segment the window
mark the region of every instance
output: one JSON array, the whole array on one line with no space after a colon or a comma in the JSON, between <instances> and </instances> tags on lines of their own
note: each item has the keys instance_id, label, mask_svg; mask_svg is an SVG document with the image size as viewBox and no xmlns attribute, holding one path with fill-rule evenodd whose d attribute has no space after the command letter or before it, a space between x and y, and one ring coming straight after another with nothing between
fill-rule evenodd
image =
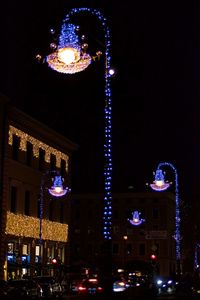
<instances>
[{"instance_id":1,"label":"window","mask_svg":"<svg viewBox=\"0 0 200 300\"><path fill-rule=\"evenodd\" d=\"M8 252L9 254L13 254L14 252L14 244L12 243L8 243Z\"/></svg>"},{"instance_id":2,"label":"window","mask_svg":"<svg viewBox=\"0 0 200 300\"><path fill-rule=\"evenodd\" d=\"M30 215L30 191L25 191L24 207L24 214L28 216Z\"/></svg>"},{"instance_id":3,"label":"window","mask_svg":"<svg viewBox=\"0 0 200 300\"><path fill-rule=\"evenodd\" d=\"M119 213L118 209L114 209L113 212L113 219L118 219L119 217Z\"/></svg>"},{"instance_id":4,"label":"window","mask_svg":"<svg viewBox=\"0 0 200 300\"><path fill-rule=\"evenodd\" d=\"M130 244L127 244L126 250L126 254L129 255L133 254L132 253L132 244L128 243Z\"/></svg>"},{"instance_id":5,"label":"window","mask_svg":"<svg viewBox=\"0 0 200 300\"><path fill-rule=\"evenodd\" d=\"M40 255L40 246L38 245L36 245L35 250L35 255L38 256Z\"/></svg>"},{"instance_id":6,"label":"window","mask_svg":"<svg viewBox=\"0 0 200 300\"><path fill-rule=\"evenodd\" d=\"M12 157L14 160L18 160L19 158L19 152L20 142L20 138L15 135L13 135L13 139L12 152Z\"/></svg>"},{"instance_id":7,"label":"window","mask_svg":"<svg viewBox=\"0 0 200 300\"><path fill-rule=\"evenodd\" d=\"M22 255L28 255L28 245L27 244L23 244L22 247Z\"/></svg>"},{"instance_id":8,"label":"window","mask_svg":"<svg viewBox=\"0 0 200 300\"><path fill-rule=\"evenodd\" d=\"M53 154L51 154L50 157L50 168L51 170L55 170L56 168L56 156Z\"/></svg>"},{"instance_id":9,"label":"window","mask_svg":"<svg viewBox=\"0 0 200 300\"><path fill-rule=\"evenodd\" d=\"M33 154L33 145L29 142L27 142L27 146L26 157L26 164L29 166L31 166Z\"/></svg>"},{"instance_id":10,"label":"window","mask_svg":"<svg viewBox=\"0 0 200 300\"><path fill-rule=\"evenodd\" d=\"M66 172L66 161L62 159L61 160L61 174L63 177Z\"/></svg>"},{"instance_id":11,"label":"window","mask_svg":"<svg viewBox=\"0 0 200 300\"><path fill-rule=\"evenodd\" d=\"M54 209L53 205L54 207L53 202L52 200L49 204L49 220L52 221L53 221L53 210Z\"/></svg>"},{"instance_id":12,"label":"window","mask_svg":"<svg viewBox=\"0 0 200 300\"><path fill-rule=\"evenodd\" d=\"M119 244L115 243L113 245L113 254L118 254L119 252Z\"/></svg>"},{"instance_id":13,"label":"window","mask_svg":"<svg viewBox=\"0 0 200 300\"><path fill-rule=\"evenodd\" d=\"M44 171L45 167L45 150L44 150L40 148L39 151L39 166L38 166L40 171Z\"/></svg>"},{"instance_id":14,"label":"window","mask_svg":"<svg viewBox=\"0 0 200 300\"><path fill-rule=\"evenodd\" d=\"M13 186L11 188L11 197L10 210L12 213L16 213L17 199L17 187Z\"/></svg>"},{"instance_id":15,"label":"window","mask_svg":"<svg viewBox=\"0 0 200 300\"><path fill-rule=\"evenodd\" d=\"M152 213L154 219L158 219L159 217L159 209L157 208L153 208Z\"/></svg>"},{"instance_id":16,"label":"window","mask_svg":"<svg viewBox=\"0 0 200 300\"><path fill-rule=\"evenodd\" d=\"M139 247L139 255L144 256L145 254L145 244L140 244Z\"/></svg>"},{"instance_id":17,"label":"window","mask_svg":"<svg viewBox=\"0 0 200 300\"><path fill-rule=\"evenodd\" d=\"M64 223L64 204L62 203L60 203L60 223Z\"/></svg>"},{"instance_id":18,"label":"window","mask_svg":"<svg viewBox=\"0 0 200 300\"><path fill-rule=\"evenodd\" d=\"M37 208L37 217L40 218L40 195L38 195Z\"/></svg>"}]
</instances>

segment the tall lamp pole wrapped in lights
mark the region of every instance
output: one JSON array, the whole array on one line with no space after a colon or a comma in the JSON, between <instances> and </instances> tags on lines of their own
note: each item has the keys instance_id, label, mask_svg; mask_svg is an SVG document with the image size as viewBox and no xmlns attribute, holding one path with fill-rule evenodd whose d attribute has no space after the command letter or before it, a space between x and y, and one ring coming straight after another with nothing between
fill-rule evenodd
<instances>
[{"instance_id":1,"label":"tall lamp pole wrapped in lights","mask_svg":"<svg viewBox=\"0 0 200 300\"><path fill-rule=\"evenodd\" d=\"M88 45L80 41L80 39L77 34L78 27L71 22L71 17L82 13L89 14L96 17L101 23L105 40L105 75L104 73L105 81L105 105L104 114L105 120L104 139L105 137L104 146L104 201L103 224L103 234L104 240L108 241L112 239L111 226L112 228L112 196L111 192L112 174L112 151L111 146L112 140L111 131L112 125L111 121L112 115L111 90L111 85L110 80L115 71L110 67L111 58L110 49L111 45L110 36L110 31L107 25L107 21L100 11L92 8L72 8L63 20L59 37L58 44L53 43L49 46L53 49L53 53L46 56L45 60L50 68L58 72L66 74L73 74L85 70L91 63L94 57L91 57L86 51ZM99 50L94 58L98 57L102 54ZM39 61L42 57L38 55L37 57ZM54 30L52 30L53 34Z\"/></svg>"},{"instance_id":2,"label":"tall lamp pole wrapped in lights","mask_svg":"<svg viewBox=\"0 0 200 300\"><path fill-rule=\"evenodd\" d=\"M58 44L53 43L49 46L53 49L53 53L47 55L43 62L47 62L48 66L55 71L65 74L73 74L84 70L94 61L100 57L102 53L101 51L97 51L95 56L91 56L86 52L88 47L87 43L85 43L79 38L77 33L79 28L71 20L74 16L82 14L89 15L96 17L98 21L100 21L104 36L105 47L104 56L105 57L104 62L105 95L104 118L105 119L104 128L104 186L103 219L103 228L104 254L109 259L104 263L108 278L111 282L111 278L109 268L112 268L111 264L112 230L112 194L111 190L112 186L112 138L111 134L112 124L112 112L111 89L111 78L115 72L111 67L111 48L110 31L107 24L107 20L99 10L91 8L72 8L68 13L63 20L58 40ZM37 57L40 62L41 56L39 54ZM55 33L53 29L51 33ZM111 285L108 289L110 289Z\"/></svg>"},{"instance_id":3,"label":"tall lamp pole wrapped in lights","mask_svg":"<svg viewBox=\"0 0 200 300\"><path fill-rule=\"evenodd\" d=\"M177 262L176 269L177 275L181 275L181 244L180 223L181 220L180 215L180 205L179 192L178 179L178 175L177 170L174 165L168 162L161 162L160 164L159 162L157 169L155 173L155 177L154 181L150 186L153 190L158 191L163 191L169 188L170 184L170 183L166 182L165 179L165 175L161 168L166 166L171 168L173 170L175 177L175 231L174 238L176 242L176 264Z\"/></svg>"}]
</instances>

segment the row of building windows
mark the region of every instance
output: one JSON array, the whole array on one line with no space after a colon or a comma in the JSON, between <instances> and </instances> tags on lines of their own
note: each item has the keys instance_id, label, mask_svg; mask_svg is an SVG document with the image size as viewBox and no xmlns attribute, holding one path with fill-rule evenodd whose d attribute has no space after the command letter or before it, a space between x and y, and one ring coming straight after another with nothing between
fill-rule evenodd
<instances>
[{"instance_id":1,"label":"row of building windows","mask_svg":"<svg viewBox=\"0 0 200 300\"><path fill-rule=\"evenodd\" d=\"M128 243L122 247L122 245L118 243L113 243L112 248L112 254L115 255L121 255L121 254L129 256L133 255L146 256L147 254L146 244L145 243L141 243L136 247L132 245L134 244ZM92 255L93 254L96 252L98 252L96 245L89 243L87 246L87 253ZM73 253L75 253L78 255L80 255L80 249L81 249L79 244L76 244L73 249ZM155 245L155 249L157 249L153 252L157 255L159 255L159 244L156 243Z\"/></svg>"},{"instance_id":2,"label":"row of building windows","mask_svg":"<svg viewBox=\"0 0 200 300\"><path fill-rule=\"evenodd\" d=\"M18 161L19 161L20 147L20 139L18 136L14 135L13 137L12 152L12 159ZM26 156L25 161L26 165L32 167L33 165L33 145L29 142L27 140ZM40 148L39 151L38 164L38 168L40 171L44 171L46 169L45 156L45 150ZM56 168L56 157L55 155L51 153L50 158L50 170L55 170ZM66 170L66 161L63 159L61 159L61 163L60 170L62 175L65 174Z\"/></svg>"},{"instance_id":3,"label":"row of building windows","mask_svg":"<svg viewBox=\"0 0 200 300\"><path fill-rule=\"evenodd\" d=\"M119 209L114 208L113 211L113 220L116 220L124 218L127 219L131 219L132 215L132 213L134 210L134 209L129 209L125 211L124 210L124 215L122 218L122 209L118 208ZM151 214L153 219L159 219L160 217L160 209L156 207L152 207L154 208L151 208ZM87 215L90 220L94 218L96 218L96 211L97 211L95 206L93 211L90 207L87 211ZM80 220L81 214L82 209L76 209L73 214L75 220ZM141 213L140 217L144 219L146 214L144 209L142 209L138 211L142 212ZM148 210L148 216L149 214L149 208ZM95 215L94 213L95 210Z\"/></svg>"},{"instance_id":4,"label":"row of building windows","mask_svg":"<svg viewBox=\"0 0 200 300\"><path fill-rule=\"evenodd\" d=\"M31 216L32 210L30 206L31 204L31 195L30 191L26 190L24 193L24 197L23 214L29 216ZM10 205L10 210L12 213L16 213L18 212L17 205L17 187L15 186L11 186ZM55 209L55 204L54 202L50 200L49 204L47 217L48 217L50 221L55 221L54 215ZM59 214L59 221L60 223L64 223L64 203L60 202L59 205L60 205ZM37 207L37 216L39 219L40 215L40 196L38 196Z\"/></svg>"}]
</instances>

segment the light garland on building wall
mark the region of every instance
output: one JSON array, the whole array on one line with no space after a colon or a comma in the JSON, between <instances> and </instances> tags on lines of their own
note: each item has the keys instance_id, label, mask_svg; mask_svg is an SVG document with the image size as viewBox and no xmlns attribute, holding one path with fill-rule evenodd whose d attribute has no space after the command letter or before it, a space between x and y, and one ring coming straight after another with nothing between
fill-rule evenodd
<instances>
[{"instance_id":1,"label":"light garland on building wall","mask_svg":"<svg viewBox=\"0 0 200 300\"><path fill-rule=\"evenodd\" d=\"M20 148L18 148L22 151L27 151L27 142L30 142L33 146L33 156L37 158L39 157L39 149L41 149L45 151L45 162L50 163L50 158L52 153L56 158L56 167L60 168L61 164L61 160L64 160L66 163L66 169L68 172L68 164L69 156L54 148L42 142L35 138L20 130L15 127L10 125L9 128L9 138L8 142L12 147L13 141L13 135L15 135L20 138Z\"/></svg>"},{"instance_id":2,"label":"light garland on building wall","mask_svg":"<svg viewBox=\"0 0 200 300\"><path fill-rule=\"evenodd\" d=\"M39 219L34 217L27 216L19 214L15 214L8 211L7 213L6 234L9 235L13 235L21 237L28 237L37 239L40 237L38 236L39 230ZM42 232L43 236L43 240L48 240L60 242L67 242L68 240L68 224L65 224L51 221L44 219L43 222Z\"/></svg>"}]
</instances>

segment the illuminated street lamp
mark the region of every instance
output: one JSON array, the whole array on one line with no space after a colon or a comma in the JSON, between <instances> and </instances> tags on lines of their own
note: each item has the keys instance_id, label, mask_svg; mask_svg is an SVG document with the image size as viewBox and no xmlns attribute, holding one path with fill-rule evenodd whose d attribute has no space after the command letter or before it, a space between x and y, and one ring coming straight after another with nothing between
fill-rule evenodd
<instances>
[{"instance_id":1,"label":"illuminated street lamp","mask_svg":"<svg viewBox=\"0 0 200 300\"><path fill-rule=\"evenodd\" d=\"M48 170L48 171L44 173L41 180L40 189L40 224L39 235L40 251L40 255L41 255L42 235L42 226L43 216L44 196L44 192L46 188L45 186L47 178L47 176L54 175L53 179L52 177L53 185L50 187L52 188L48 188L48 192L53 196L56 197L60 197L64 196L69 192L72 190L68 187L63 188L63 183L64 179L60 176L58 171L56 170Z\"/></svg>"},{"instance_id":2,"label":"illuminated street lamp","mask_svg":"<svg viewBox=\"0 0 200 300\"><path fill-rule=\"evenodd\" d=\"M105 96L104 119L105 117L104 138L104 193L103 216L103 228L104 250L107 257L107 262L105 262L105 267L104 274L107 277L105 290L111 291L111 271L112 265L111 261L112 247L111 243L112 241L112 195L111 191L112 183L112 146L111 148L112 140L111 132L112 126L112 112L111 89L111 78L114 74L114 70L110 67L111 59L110 49L111 45L110 36L110 31L107 25L107 20L100 11L92 8L72 8L63 20L57 46L55 43L50 45L54 52L47 56L45 60L50 68L58 72L66 74L73 74L85 70L90 65L93 60L99 59L102 53L99 51L96 52L96 56L92 57L86 52L88 47L86 43L78 37L79 26L77 26L71 21L71 17L84 13L85 15L89 14L96 17L101 24L103 30L105 46L104 61ZM42 59L39 55L38 60Z\"/></svg>"},{"instance_id":3,"label":"illuminated street lamp","mask_svg":"<svg viewBox=\"0 0 200 300\"><path fill-rule=\"evenodd\" d=\"M72 17L81 13L90 14L98 19L102 25L105 41L105 71L104 75L105 79L105 110L104 108L105 121L104 138L105 136L104 147L104 201L103 224L103 236L106 241L112 240L111 226L112 224L112 197L111 193L112 169L112 155L111 142L112 144L111 130L112 126L111 121L112 114L111 95L111 90L110 79L114 73L114 71L110 66L111 57L110 52L111 41L110 40L110 32L107 25L107 21L100 11L92 8L72 8L63 20L57 46L54 42L51 46L53 53L49 54L45 59L49 67L58 72L66 74L73 74L85 70L92 62L93 58L86 52L88 45L79 39L77 32L79 30L79 26L74 25L71 21L71 17ZM94 58L98 57L102 54L99 50ZM38 56L38 60L42 57Z\"/></svg>"},{"instance_id":4,"label":"illuminated street lamp","mask_svg":"<svg viewBox=\"0 0 200 300\"><path fill-rule=\"evenodd\" d=\"M170 183L166 182L165 179L165 174L162 170L161 167L165 167L165 166L169 167L173 170L175 177L175 231L174 238L176 242L176 252L177 274L180 275L181 271L181 244L180 223L181 220L180 215L180 201L179 197L178 180L178 174L176 169L173 164L172 164L168 162L161 162L160 164L159 162L157 169L155 173L155 177L154 181L150 186L153 190L158 191L163 191L170 187Z\"/></svg>"},{"instance_id":5,"label":"illuminated street lamp","mask_svg":"<svg viewBox=\"0 0 200 300\"><path fill-rule=\"evenodd\" d=\"M131 225L138 226L142 224L145 220L142 218L140 218L141 213L140 212L136 210L137 211L133 211L132 215L132 219L128 219L128 220Z\"/></svg>"}]
</instances>

